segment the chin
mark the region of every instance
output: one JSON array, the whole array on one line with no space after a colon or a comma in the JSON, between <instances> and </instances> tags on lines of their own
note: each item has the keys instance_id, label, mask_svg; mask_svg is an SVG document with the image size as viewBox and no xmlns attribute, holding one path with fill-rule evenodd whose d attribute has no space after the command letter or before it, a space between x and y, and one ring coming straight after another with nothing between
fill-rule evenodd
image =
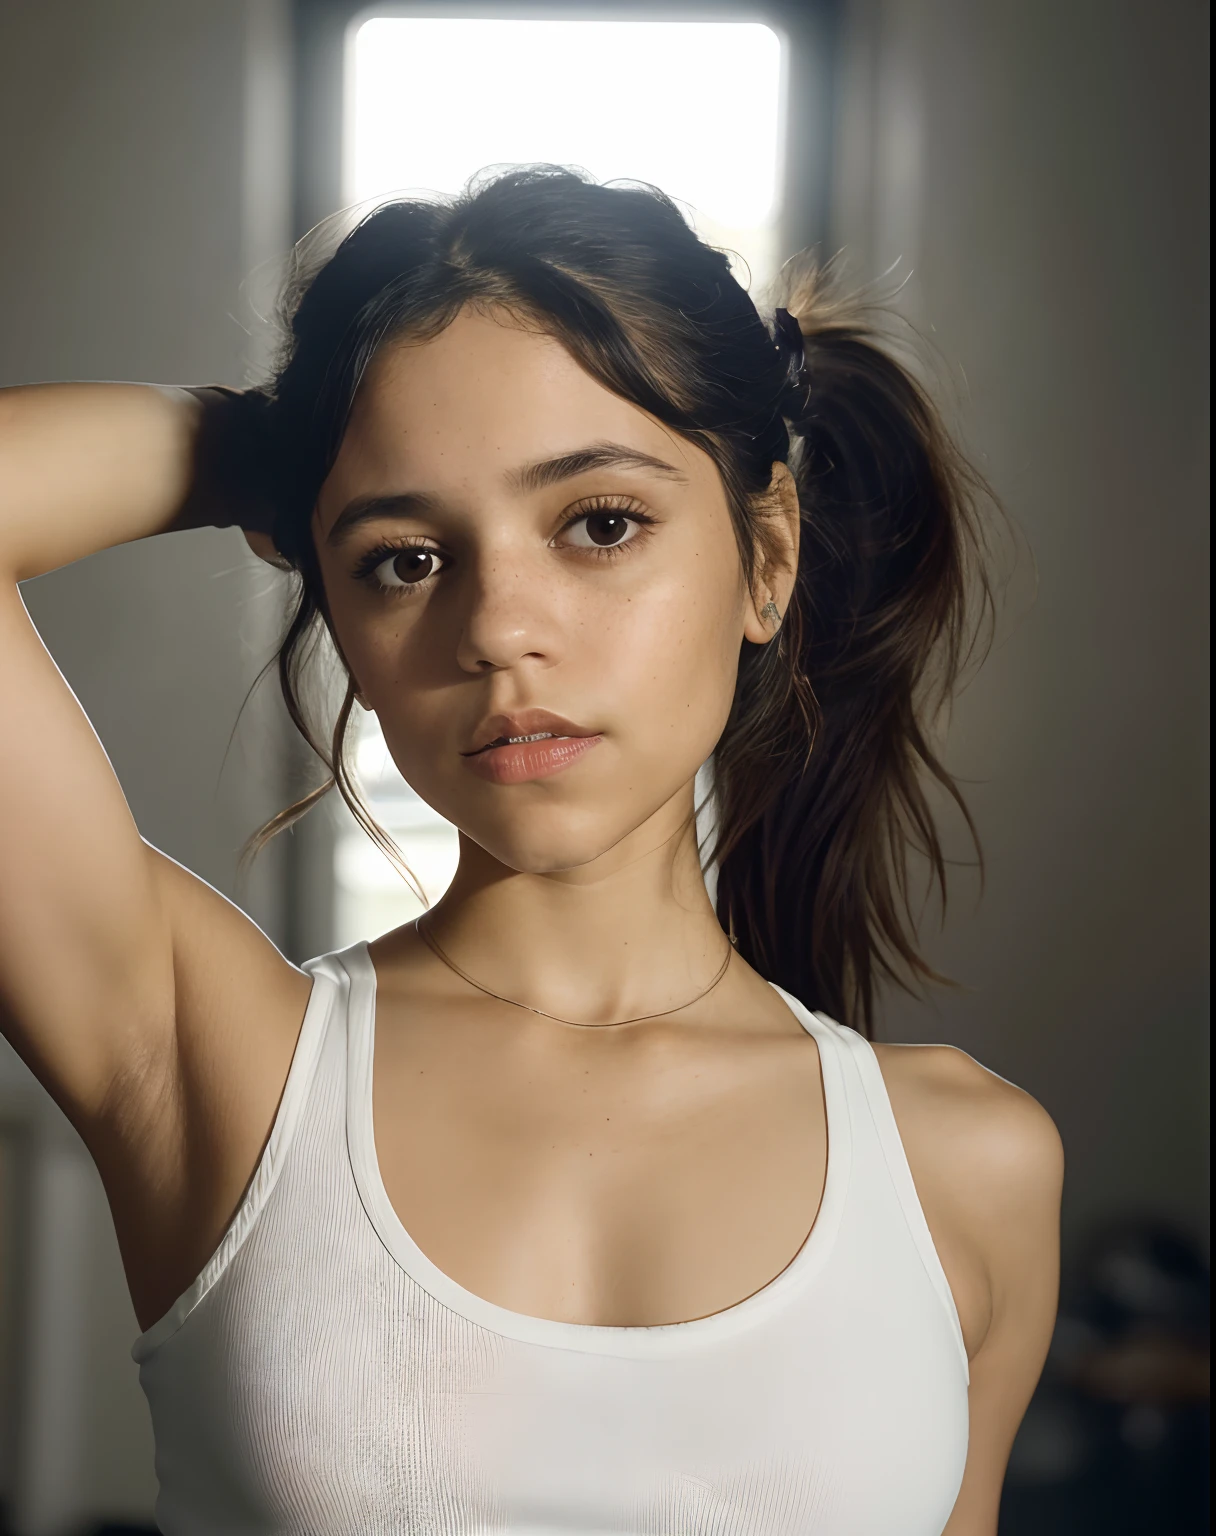
<instances>
[{"instance_id":1,"label":"chin","mask_svg":"<svg viewBox=\"0 0 1216 1536\"><path fill-rule=\"evenodd\" d=\"M540 809L534 805L521 814L480 826L465 825L461 830L499 863L520 873L539 875L573 870L588 865L607 853L642 823L625 816L618 821L604 815L602 807L594 811L572 807Z\"/></svg>"}]
</instances>

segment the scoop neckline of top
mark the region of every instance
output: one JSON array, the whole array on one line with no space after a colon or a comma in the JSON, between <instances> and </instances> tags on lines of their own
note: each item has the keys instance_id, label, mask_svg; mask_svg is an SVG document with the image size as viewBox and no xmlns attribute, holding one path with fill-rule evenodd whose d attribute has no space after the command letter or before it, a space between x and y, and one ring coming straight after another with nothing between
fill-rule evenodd
<instances>
[{"instance_id":1,"label":"scoop neckline of top","mask_svg":"<svg viewBox=\"0 0 1216 1536\"><path fill-rule=\"evenodd\" d=\"M346 1124L348 1149L358 1193L378 1238L394 1262L429 1295L452 1312L490 1332L524 1342L584 1352L633 1357L667 1355L728 1338L746 1330L805 1289L827 1260L840 1224L851 1165L852 1139L848 1100L841 1063L842 1048L831 1021L813 1013L785 990L770 982L807 1033L815 1039L821 1066L827 1136L827 1164L819 1209L806 1239L785 1267L758 1290L720 1311L690 1320L654 1325L600 1325L550 1319L510 1310L467 1290L426 1256L400 1220L384 1186L375 1144L372 1093L377 975L366 941L360 941L338 956L351 982L347 1029L348 1058Z\"/></svg>"}]
</instances>

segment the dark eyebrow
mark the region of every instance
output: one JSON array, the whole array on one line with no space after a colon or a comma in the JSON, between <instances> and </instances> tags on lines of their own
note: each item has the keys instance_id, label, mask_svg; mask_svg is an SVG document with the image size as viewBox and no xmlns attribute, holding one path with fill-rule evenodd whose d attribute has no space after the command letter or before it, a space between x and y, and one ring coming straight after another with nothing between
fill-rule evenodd
<instances>
[{"instance_id":1,"label":"dark eyebrow","mask_svg":"<svg viewBox=\"0 0 1216 1536\"><path fill-rule=\"evenodd\" d=\"M597 469L618 467L647 469L674 480L687 483L687 476L676 467L640 450L607 441L591 444L550 459L529 464L508 473L507 482L513 489L521 491L538 490ZM437 511L441 503L426 492L402 492L378 496L354 498L339 514L325 540L332 547L340 546L360 523L378 518L422 516Z\"/></svg>"},{"instance_id":2,"label":"dark eyebrow","mask_svg":"<svg viewBox=\"0 0 1216 1536\"><path fill-rule=\"evenodd\" d=\"M402 518L421 516L434 512L439 506L437 499L423 492L403 492L378 496L358 497L349 502L338 516L326 537L326 543L334 548L345 541L359 524L366 521L393 517Z\"/></svg>"},{"instance_id":3,"label":"dark eyebrow","mask_svg":"<svg viewBox=\"0 0 1216 1536\"><path fill-rule=\"evenodd\" d=\"M619 467L649 469L672 479L687 482L687 476L674 466L640 450L604 440L556 457L527 465L507 475L508 483L518 490L536 490L596 469Z\"/></svg>"}]
</instances>

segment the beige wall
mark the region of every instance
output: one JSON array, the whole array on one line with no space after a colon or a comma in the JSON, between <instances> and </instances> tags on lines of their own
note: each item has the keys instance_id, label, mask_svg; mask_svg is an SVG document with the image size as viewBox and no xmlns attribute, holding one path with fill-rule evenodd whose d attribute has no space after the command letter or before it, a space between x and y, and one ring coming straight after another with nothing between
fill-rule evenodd
<instances>
[{"instance_id":1,"label":"beige wall","mask_svg":"<svg viewBox=\"0 0 1216 1536\"><path fill-rule=\"evenodd\" d=\"M1069 1160L1065 1231L1073 1242L1105 1215L1142 1205L1207 1231L1207 643L1208 7L1195 0L1027 0L1016 6L957 0L884 0L852 7L833 245L848 244L869 276L901 259L905 308L935 345L980 459L1037 564L1037 593L1025 549L1009 591L998 647L958 707L949 756L970 787L988 857L988 890L977 911L966 882L936 956L968 989L927 1008L891 1006L888 1037L950 1040L1037 1095L1060 1123Z\"/></svg>"}]
</instances>

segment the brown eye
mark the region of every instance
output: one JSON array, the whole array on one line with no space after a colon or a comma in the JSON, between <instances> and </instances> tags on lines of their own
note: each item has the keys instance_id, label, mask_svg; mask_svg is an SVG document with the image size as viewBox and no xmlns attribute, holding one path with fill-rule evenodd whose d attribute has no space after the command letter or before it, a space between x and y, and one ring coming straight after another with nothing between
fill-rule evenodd
<instances>
[{"instance_id":1,"label":"brown eye","mask_svg":"<svg viewBox=\"0 0 1216 1536\"><path fill-rule=\"evenodd\" d=\"M619 514L607 513L597 513L589 516L587 522L588 535L597 546L609 546L622 542L629 532L631 525L627 519Z\"/></svg>"},{"instance_id":2,"label":"brown eye","mask_svg":"<svg viewBox=\"0 0 1216 1536\"><path fill-rule=\"evenodd\" d=\"M419 546L400 549L375 567L374 576L383 587L397 589L420 584L439 571L445 562L438 552L426 547Z\"/></svg>"},{"instance_id":3,"label":"brown eye","mask_svg":"<svg viewBox=\"0 0 1216 1536\"><path fill-rule=\"evenodd\" d=\"M566 530L568 542L576 547L589 547L610 548L628 542L638 531L638 520L617 511L604 511L585 514Z\"/></svg>"}]
</instances>

